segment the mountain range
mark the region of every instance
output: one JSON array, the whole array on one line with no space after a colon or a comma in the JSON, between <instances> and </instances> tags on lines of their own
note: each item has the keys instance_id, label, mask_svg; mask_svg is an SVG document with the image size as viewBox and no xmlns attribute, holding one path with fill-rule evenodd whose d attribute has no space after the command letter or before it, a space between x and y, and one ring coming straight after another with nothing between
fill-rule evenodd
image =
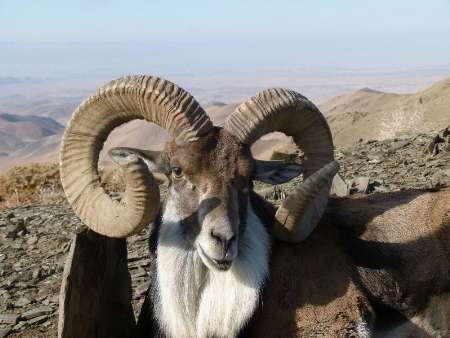
<instances>
[{"instance_id":1,"label":"mountain range","mask_svg":"<svg viewBox=\"0 0 450 338\"><path fill-rule=\"evenodd\" d=\"M450 125L450 76L423 90L409 94L388 93L365 88L336 97L323 103L319 107L327 118L337 147L349 147L360 141L407 137L419 133L426 133L442 129ZM68 98L64 96L24 102L19 96L3 105L3 111L7 107L9 112L0 112L0 171L19 163L57 161L59 145L64 128L72 112L82 99L81 95ZM133 121L113 131L104 146L105 151L114 146L131 146L144 148L161 149L167 138L165 131L158 127L141 121ZM268 158L274 149L281 150L285 149L287 138L279 134L267 136L254 145L253 150L259 158ZM226 117L237 107L237 103L210 102L203 105L216 125L221 125ZM99 160L108 162L104 150Z\"/></svg>"}]
</instances>

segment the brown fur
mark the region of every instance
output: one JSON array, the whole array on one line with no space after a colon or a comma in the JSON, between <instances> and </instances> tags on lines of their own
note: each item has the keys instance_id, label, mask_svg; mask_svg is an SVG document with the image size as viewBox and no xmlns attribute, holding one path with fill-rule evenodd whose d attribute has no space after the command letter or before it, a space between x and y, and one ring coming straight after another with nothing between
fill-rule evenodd
<instances>
[{"instance_id":1,"label":"brown fur","mask_svg":"<svg viewBox=\"0 0 450 338\"><path fill-rule=\"evenodd\" d=\"M232 208L228 202L230 186L235 186L237 190L241 190L249 184L253 170L251 153L248 147L240 145L232 136L222 129L215 129L215 131L197 141L179 145L174 141L167 144L165 152L165 161L169 162L169 167L180 166L183 171L183 180L177 180L170 176L171 183L180 190L186 190L184 186L188 183L195 187L196 194L208 195L216 197L220 199L223 204L217 209L224 208ZM198 204L190 211L195 212L198 208ZM231 214L234 210L228 210Z\"/></svg>"},{"instance_id":2,"label":"brown fur","mask_svg":"<svg viewBox=\"0 0 450 338\"><path fill-rule=\"evenodd\" d=\"M432 330L447 326L450 321L450 310L443 310L448 303L448 294L450 286L450 188L438 192L410 191L386 194L378 194L362 198L331 199L326 215L310 238L303 243L292 245L278 243L274 246L271 258L271 278L264 297L263 306L252 328L252 337L357 337L357 325L364 322L380 331L384 330L389 318L382 318L383 311L378 311L382 305L398 310L401 318L411 319L412 328L406 337L430 336ZM441 315L430 319L433 305Z\"/></svg>"}]
</instances>

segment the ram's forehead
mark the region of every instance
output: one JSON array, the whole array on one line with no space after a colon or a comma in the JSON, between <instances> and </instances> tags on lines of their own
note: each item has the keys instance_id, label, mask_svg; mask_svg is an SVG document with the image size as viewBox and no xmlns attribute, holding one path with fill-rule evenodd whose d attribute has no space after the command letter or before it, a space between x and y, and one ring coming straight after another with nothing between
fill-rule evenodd
<instances>
[{"instance_id":1,"label":"ram's forehead","mask_svg":"<svg viewBox=\"0 0 450 338\"><path fill-rule=\"evenodd\" d=\"M179 164L186 173L205 172L215 172L219 174L231 174L239 172L242 175L249 175L252 170L252 157L249 147L241 144L233 137L224 130L217 128L207 135L200 138L196 141L183 144L177 144L174 142L169 143L166 149L170 158L171 164Z\"/></svg>"}]
</instances>

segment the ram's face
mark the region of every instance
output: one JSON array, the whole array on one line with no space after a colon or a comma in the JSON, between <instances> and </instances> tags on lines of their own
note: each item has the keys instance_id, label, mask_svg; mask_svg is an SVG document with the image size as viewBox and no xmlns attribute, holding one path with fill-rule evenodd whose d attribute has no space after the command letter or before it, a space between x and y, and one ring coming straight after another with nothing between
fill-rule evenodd
<instances>
[{"instance_id":1,"label":"ram's face","mask_svg":"<svg viewBox=\"0 0 450 338\"><path fill-rule=\"evenodd\" d=\"M165 153L170 183L168 198L164 214L165 220L174 216L179 219L179 225L184 235L184 239L189 241L196 250L206 266L212 269L227 270L237 255L240 236L245 229L245 221L247 212L249 192L251 188L251 182L253 171L253 161L249 147L240 144L222 129L216 129L216 131L198 141L183 145L178 145L174 142L167 145Z\"/></svg>"},{"instance_id":2,"label":"ram's face","mask_svg":"<svg viewBox=\"0 0 450 338\"><path fill-rule=\"evenodd\" d=\"M160 232L160 244L182 246L187 250L196 250L202 261L208 268L218 270L228 270L237 256L241 238L246 228L250 196L253 186L253 180L259 180L271 184L278 184L287 181L300 174L302 169L299 165L285 163L278 161L261 161L253 159L249 146L240 143L224 129L215 127L213 131L195 141L186 143L169 142L162 153L128 148L115 148L110 152L117 163L121 159L136 155L144 160L152 173L163 173L169 181L168 193L163 211Z\"/></svg>"},{"instance_id":3,"label":"ram's face","mask_svg":"<svg viewBox=\"0 0 450 338\"><path fill-rule=\"evenodd\" d=\"M163 212L160 233L161 245L181 246L187 250L196 250L202 261L208 268L218 270L228 270L237 256L241 237L245 230L249 205L249 197L253 188L253 180L259 180L271 184L278 184L287 181L301 173L301 167L295 164L287 164L277 161L261 161L253 159L249 146L240 143L224 129L215 128L211 133L193 142L179 144L174 141L168 143L162 153L128 148L116 148L111 151L111 155L118 162L130 156L137 156L143 159L153 173L163 173L169 181L168 193Z\"/></svg>"}]
</instances>

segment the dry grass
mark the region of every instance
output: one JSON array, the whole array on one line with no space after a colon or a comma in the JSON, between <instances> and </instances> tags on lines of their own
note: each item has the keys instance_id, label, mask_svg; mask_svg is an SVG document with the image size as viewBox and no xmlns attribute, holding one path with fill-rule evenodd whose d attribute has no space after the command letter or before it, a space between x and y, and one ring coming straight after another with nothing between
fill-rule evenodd
<instances>
[{"instance_id":1,"label":"dry grass","mask_svg":"<svg viewBox=\"0 0 450 338\"><path fill-rule=\"evenodd\" d=\"M33 163L26 165L13 167L4 173L0 175L0 211L14 207L32 204L48 204L61 203L66 199L60 181L59 168L56 163ZM120 192L124 190L124 182L122 172L115 167L100 169L101 180L106 191L111 192Z\"/></svg>"},{"instance_id":2,"label":"dry grass","mask_svg":"<svg viewBox=\"0 0 450 338\"><path fill-rule=\"evenodd\" d=\"M64 196L59 178L58 164L36 164L21 166L17 166L10 169L0 176L0 210L27 204L36 203L41 203L45 204L58 202L63 200Z\"/></svg>"}]
</instances>

